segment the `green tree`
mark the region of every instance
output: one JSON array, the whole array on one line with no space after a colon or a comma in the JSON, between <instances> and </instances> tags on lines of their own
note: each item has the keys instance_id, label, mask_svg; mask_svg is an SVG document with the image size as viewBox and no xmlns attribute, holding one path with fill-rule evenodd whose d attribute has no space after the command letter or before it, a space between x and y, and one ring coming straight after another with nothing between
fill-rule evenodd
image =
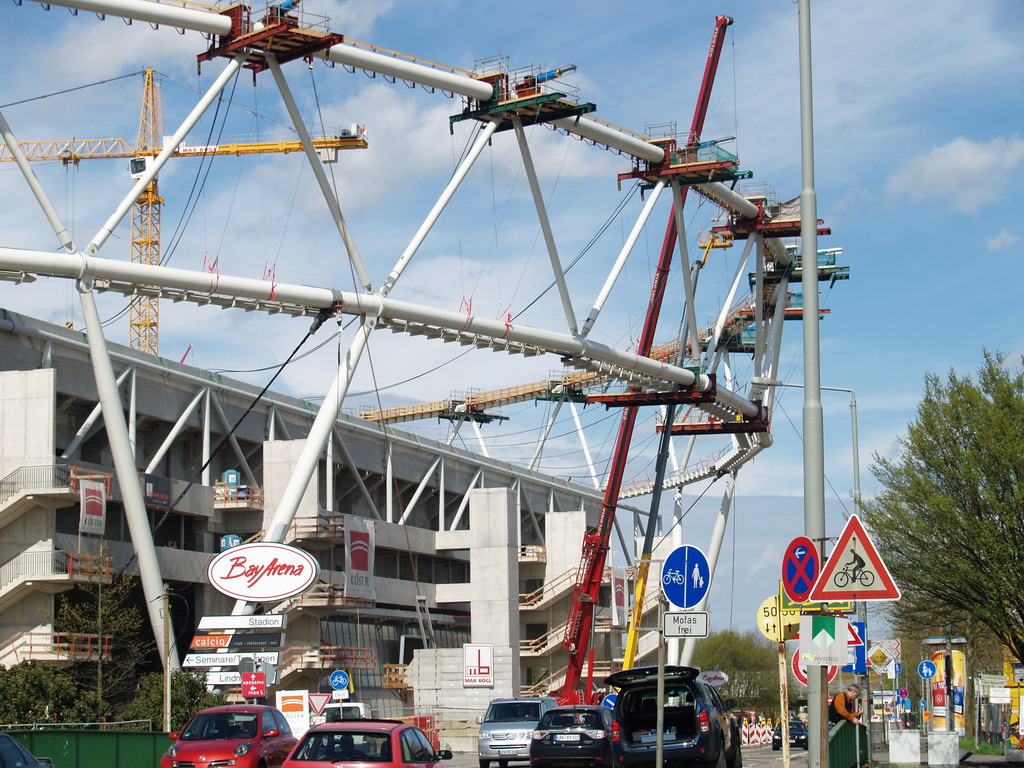
<instances>
[{"instance_id":1,"label":"green tree","mask_svg":"<svg viewBox=\"0 0 1024 768\"><path fill-rule=\"evenodd\" d=\"M777 644L770 642L754 629L740 634L732 629L709 634L708 638L697 642L692 665L706 671L718 668L727 674L729 681L718 691L723 699L736 698L738 708L754 710L763 713L777 714L779 710L779 693Z\"/></svg>"},{"instance_id":2,"label":"green tree","mask_svg":"<svg viewBox=\"0 0 1024 768\"><path fill-rule=\"evenodd\" d=\"M70 676L82 689L94 693L108 712L132 696L137 686L141 671L153 647L139 604L136 576L131 572L119 571L106 578L97 578L59 596L54 624L55 630L73 636L95 636L110 649L108 655L98 654L96 660L75 664L69 670Z\"/></svg>"},{"instance_id":3,"label":"green tree","mask_svg":"<svg viewBox=\"0 0 1024 768\"><path fill-rule=\"evenodd\" d=\"M55 664L47 662L25 661L6 668L0 668L0 722L7 724L22 723L74 722L95 722L100 710L95 696L83 691Z\"/></svg>"},{"instance_id":4,"label":"green tree","mask_svg":"<svg viewBox=\"0 0 1024 768\"><path fill-rule=\"evenodd\" d=\"M171 731L180 731L191 716L200 710L225 703L225 695L212 693L207 690L204 671L180 669L171 673ZM165 682L163 673L156 673L143 676L139 683L138 691L134 699L125 710L123 719L130 720L148 719L152 721L153 729L163 729Z\"/></svg>"},{"instance_id":5,"label":"green tree","mask_svg":"<svg viewBox=\"0 0 1024 768\"><path fill-rule=\"evenodd\" d=\"M926 376L923 397L905 435L899 439L899 454L893 460L874 454L872 471L882 487L875 499L864 502L865 520L882 555L904 597L890 607L895 625L912 631L934 627L943 635L951 628L958 634L984 627L1019 660L1024 660L1024 454L1024 372L1007 367L1003 356L986 353L975 380L950 371L944 381L932 373Z\"/></svg>"}]
</instances>

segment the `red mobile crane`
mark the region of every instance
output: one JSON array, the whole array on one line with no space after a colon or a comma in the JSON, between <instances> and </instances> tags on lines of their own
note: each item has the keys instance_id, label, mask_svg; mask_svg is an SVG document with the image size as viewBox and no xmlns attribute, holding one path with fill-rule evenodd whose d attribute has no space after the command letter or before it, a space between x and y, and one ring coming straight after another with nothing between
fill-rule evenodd
<instances>
[{"instance_id":1,"label":"red mobile crane","mask_svg":"<svg viewBox=\"0 0 1024 768\"><path fill-rule=\"evenodd\" d=\"M586 691L580 688L584 663L589 650L591 675L593 670L593 655L591 647L593 618L596 607L624 470L637 414L637 406L625 406L623 410L600 516L595 532L584 536L582 553L562 644L569 652L565 681L561 691L555 694L561 704L596 703L591 678L587 680ZM670 214L637 352L645 357L651 351L677 235L674 215ZM694 114L688 143L694 147L699 141L706 115L712 87L724 42L726 28L734 22L728 16L717 16L710 48ZM654 525L650 518L647 525Z\"/></svg>"}]
</instances>

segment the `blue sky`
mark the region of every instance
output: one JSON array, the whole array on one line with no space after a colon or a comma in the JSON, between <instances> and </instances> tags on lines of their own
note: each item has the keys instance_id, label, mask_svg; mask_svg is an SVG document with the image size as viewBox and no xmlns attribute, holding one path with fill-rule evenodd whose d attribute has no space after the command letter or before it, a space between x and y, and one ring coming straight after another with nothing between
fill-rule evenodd
<instances>
[{"instance_id":1,"label":"blue sky","mask_svg":"<svg viewBox=\"0 0 1024 768\"><path fill-rule=\"evenodd\" d=\"M842 247L851 280L822 286L821 383L857 391L864 495L875 489L869 470L871 454L891 455L915 408L925 372L972 371L985 348L1021 357L1018 271L1024 250L1022 105L1024 5L1011 2L939 0L930 3L812 2L817 212L834 231L819 247ZM597 116L636 131L674 120L681 132L688 128L716 13L733 16L703 138L736 137L725 145L782 201L800 195L797 5L789 0L611 3L350 2L303 0L303 11L331 17L331 29L354 39L460 68L501 53L512 67L578 65L564 81L597 106ZM39 96L155 67L162 85L165 132L170 133L223 64L207 63L198 77L194 57L205 47L201 36L27 3L0 5L0 40L7 55L0 105L19 139L137 137L142 84L138 76L43 99ZM332 170L343 208L376 285L380 283L436 198L467 141L467 124L449 134L448 116L461 110L459 100L323 65L294 62L284 69L310 126L367 125L371 149L349 153ZM222 273L261 277L272 267L276 280L351 289L351 276L311 175L299 155L217 158L207 176L195 159L175 162L162 173L164 251L171 266L196 269L217 258ZM393 295L453 311L472 301L474 314L501 317L524 310L523 321L562 331L565 321L552 291L530 305L552 278L512 134L498 135ZM776 444L741 472L733 521L712 595L713 626L754 627L754 611L776 583L785 543L802 532L801 391L782 390L771 428ZM578 317L585 315L640 208L635 196L613 217L627 193L616 189L616 174L629 169L624 158L535 127L528 132L564 264L584 254L568 278ZM400 404L534 381L560 370L558 359L525 360L381 333L374 339L345 407ZM301 338L307 322L164 304L161 316L161 353L193 364L261 383ZM123 161L84 161L76 171L38 164L37 172L81 247L130 188ZM659 207L593 337L626 348L637 338L667 212ZM268 74L253 82L246 73L231 90L224 128L207 118L188 143L287 135L285 113ZM848 394L823 393L828 534L835 537L854 506ZM2 164L0 176L4 246L49 249L55 244L12 164ZM45 279L28 287L0 283L0 306L58 322L83 322L69 283ZM482 427L491 455L526 462L547 406L529 403L504 409L509 421ZM279 388L315 400L332 377L340 345L326 325L314 340L327 344L283 373ZM742 248L714 253L702 281L699 319L716 312ZM581 478L587 474L570 421L561 420L542 467ZM582 414L596 462L604 468L618 416L592 406ZM686 542L705 546L721 494L719 482L683 521ZM653 411L639 430L627 477L642 478L653 472ZM780 376L799 383L802 375L801 329L788 326ZM685 210L691 246L718 212L692 195ZM677 336L681 307L677 272L657 339ZM128 259L127 221L102 255ZM445 440L449 424L425 422L416 431ZM103 297L103 317L116 318L124 301ZM123 317L109 326L112 341L128 339ZM689 487L682 503L687 508L704 487ZM196 210L175 236L193 197ZM468 427L459 439L476 447ZM594 246L587 243L610 220Z\"/></svg>"}]
</instances>

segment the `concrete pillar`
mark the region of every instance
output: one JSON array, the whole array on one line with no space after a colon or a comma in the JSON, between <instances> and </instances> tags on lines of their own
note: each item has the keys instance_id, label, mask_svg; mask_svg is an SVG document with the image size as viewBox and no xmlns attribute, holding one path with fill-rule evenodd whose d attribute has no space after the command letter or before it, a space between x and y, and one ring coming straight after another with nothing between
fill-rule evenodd
<instances>
[{"instance_id":1,"label":"concrete pillar","mask_svg":"<svg viewBox=\"0 0 1024 768\"><path fill-rule=\"evenodd\" d=\"M496 488L471 491L470 508L471 555L470 566L471 606L472 618L471 635L473 643L489 643L495 646L495 665L499 664L502 657L497 652L498 647L512 649L508 662L511 668L505 670L495 669L495 679L506 677L511 680L513 695L519 695L521 673L519 653L520 629L518 606L518 516L515 492L507 488Z\"/></svg>"}]
</instances>

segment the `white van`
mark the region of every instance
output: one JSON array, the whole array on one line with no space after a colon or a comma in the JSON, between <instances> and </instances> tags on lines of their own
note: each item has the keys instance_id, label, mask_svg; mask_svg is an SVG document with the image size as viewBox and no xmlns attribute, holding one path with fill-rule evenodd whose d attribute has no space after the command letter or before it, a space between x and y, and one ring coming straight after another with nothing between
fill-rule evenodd
<instances>
[{"instance_id":1,"label":"white van","mask_svg":"<svg viewBox=\"0 0 1024 768\"><path fill-rule=\"evenodd\" d=\"M337 722L342 720L373 719L374 715L369 705L359 702L349 702L331 702L326 705L322 714L311 716L310 721L311 725L319 725L324 723Z\"/></svg>"}]
</instances>

